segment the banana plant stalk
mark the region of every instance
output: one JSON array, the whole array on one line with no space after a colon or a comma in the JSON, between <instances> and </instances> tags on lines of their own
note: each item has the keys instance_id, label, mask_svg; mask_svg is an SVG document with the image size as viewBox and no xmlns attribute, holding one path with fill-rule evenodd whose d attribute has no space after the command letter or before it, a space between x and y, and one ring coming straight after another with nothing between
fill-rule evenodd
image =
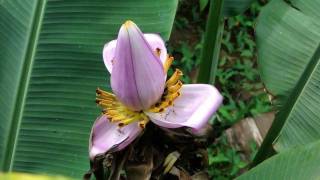
<instances>
[{"instance_id":1,"label":"banana plant stalk","mask_svg":"<svg viewBox=\"0 0 320 180\"><path fill-rule=\"evenodd\" d=\"M224 23L223 13L223 8L224 0L211 0L206 29L204 42L203 47L201 54L200 68L197 81L200 83L206 83L213 84L215 80L216 71L218 63L219 56L223 31Z\"/></svg>"}]
</instances>

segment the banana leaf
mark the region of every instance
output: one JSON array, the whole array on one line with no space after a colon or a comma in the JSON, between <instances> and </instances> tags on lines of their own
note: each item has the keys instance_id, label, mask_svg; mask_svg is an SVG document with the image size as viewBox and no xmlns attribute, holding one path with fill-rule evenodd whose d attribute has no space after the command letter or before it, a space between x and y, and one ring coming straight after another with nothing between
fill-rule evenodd
<instances>
[{"instance_id":1,"label":"banana leaf","mask_svg":"<svg viewBox=\"0 0 320 180\"><path fill-rule=\"evenodd\" d=\"M145 32L159 33L164 39L168 39L170 34L177 6L177 0L148 1L144 0L93 0L89 1L83 0L62 1L50 0L1 0L0 5L0 132L0 171L15 171L57 174L80 178L88 169L88 139L93 122L100 113L95 104L95 90L97 86L109 90L109 76L102 61L102 48L107 41L114 39L121 24L128 19L135 21L141 28Z\"/></svg>"}]
</instances>

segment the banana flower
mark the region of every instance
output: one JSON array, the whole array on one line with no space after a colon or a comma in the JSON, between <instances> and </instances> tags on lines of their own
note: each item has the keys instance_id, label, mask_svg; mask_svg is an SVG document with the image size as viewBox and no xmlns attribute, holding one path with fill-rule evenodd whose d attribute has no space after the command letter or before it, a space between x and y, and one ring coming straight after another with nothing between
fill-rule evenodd
<instances>
[{"instance_id":1,"label":"banana flower","mask_svg":"<svg viewBox=\"0 0 320 180\"><path fill-rule=\"evenodd\" d=\"M137 138L143 131L149 121L164 128L171 128L190 127L195 131L200 130L217 110L222 101L222 96L214 86L205 84L191 84L185 85L179 80L182 75L181 71L177 68L170 78L167 78L167 72L174 58L168 55L164 42L160 36L156 34L143 34L134 22L130 21L126 21L120 28L117 39L109 42L104 46L103 53L103 59L107 69L111 75L111 83L112 93L97 89L97 104L103 108L103 114L97 119L92 128L89 145L89 153L90 159L94 159L97 155L122 150Z\"/></svg>"}]
</instances>

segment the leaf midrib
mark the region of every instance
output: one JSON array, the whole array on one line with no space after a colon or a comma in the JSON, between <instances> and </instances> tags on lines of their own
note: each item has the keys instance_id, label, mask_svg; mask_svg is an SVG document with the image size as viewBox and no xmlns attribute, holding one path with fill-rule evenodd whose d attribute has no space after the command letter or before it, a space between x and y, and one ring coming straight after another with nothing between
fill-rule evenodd
<instances>
[{"instance_id":1,"label":"leaf midrib","mask_svg":"<svg viewBox=\"0 0 320 180\"><path fill-rule=\"evenodd\" d=\"M19 80L18 91L16 96L14 109L13 113L13 117L11 122L10 129L8 132L8 136L6 144L7 144L4 155L4 159L1 170L6 171L11 171L14 159L15 149L17 145L17 141L23 113L24 109L25 100L27 95L27 90L29 86L29 83L33 64L37 46L37 42L39 37L41 26L42 21L46 3L46 0L38 0L36 6L35 11L33 15L33 19L30 28L31 26L28 36L27 45L25 53L23 60L22 72Z\"/></svg>"}]
</instances>

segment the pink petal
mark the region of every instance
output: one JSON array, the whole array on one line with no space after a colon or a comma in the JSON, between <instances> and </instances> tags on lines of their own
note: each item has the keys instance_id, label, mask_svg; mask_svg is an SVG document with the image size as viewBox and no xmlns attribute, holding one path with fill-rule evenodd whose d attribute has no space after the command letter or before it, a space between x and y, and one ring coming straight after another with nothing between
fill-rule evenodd
<instances>
[{"instance_id":1,"label":"pink petal","mask_svg":"<svg viewBox=\"0 0 320 180\"><path fill-rule=\"evenodd\" d=\"M159 47L160 51L160 59L162 63L163 64L164 64L167 58L167 50L165 44L165 43L161 37L157 34L153 34L149 33L151 34L144 34L144 36L146 40L150 46L154 53Z\"/></svg>"},{"instance_id":2,"label":"pink petal","mask_svg":"<svg viewBox=\"0 0 320 180\"><path fill-rule=\"evenodd\" d=\"M142 131L143 130L139 127L138 123L133 123L123 127L119 128L118 124L114 123L110 123L108 119L105 115L101 115L95 122L92 129L90 138L89 147L89 153L90 159L94 159L95 156L106 153L108 151L118 151L123 149L131 143Z\"/></svg>"},{"instance_id":3,"label":"pink petal","mask_svg":"<svg viewBox=\"0 0 320 180\"><path fill-rule=\"evenodd\" d=\"M161 37L157 34L153 34L149 33L151 34L144 34L144 36L146 40L150 46L154 53L159 47L161 53L160 54L160 59L163 64L164 64L167 58L167 50L165 44L165 43ZM103 58L105 65L107 69L111 74L112 70L112 60L114 59L117 40L113 40L105 44L103 51Z\"/></svg>"},{"instance_id":4,"label":"pink petal","mask_svg":"<svg viewBox=\"0 0 320 180\"><path fill-rule=\"evenodd\" d=\"M147 109L152 105L156 103L163 93L165 82L165 75L164 69L159 57L157 57L145 39L139 28L131 21L127 21L120 29L117 42L111 77L111 87L118 100L123 104L132 110L137 111Z\"/></svg>"},{"instance_id":5,"label":"pink petal","mask_svg":"<svg viewBox=\"0 0 320 180\"><path fill-rule=\"evenodd\" d=\"M104 63L107 69L111 74L112 70L112 62L114 58L115 52L117 41L118 40L113 40L111 41L106 44L105 45L103 49L103 57Z\"/></svg>"},{"instance_id":6,"label":"pink petal","mask_svg":"<svg viewBox=\"0 0 320 180\"><path fill-rule=\"evenodd\" d=\"M185 126L193 128L195 130L199 130L204 127L213 114L215 113L222 102L223 98L219 92L214 86L203 84L191 84L189 85L183 85L181 89L181 96L176 99L173 106L166 108L164 112L160 113L154 113L146 112L152 122L160 126L168 128L177 128Z\"/></svg>"}]
</instances>

